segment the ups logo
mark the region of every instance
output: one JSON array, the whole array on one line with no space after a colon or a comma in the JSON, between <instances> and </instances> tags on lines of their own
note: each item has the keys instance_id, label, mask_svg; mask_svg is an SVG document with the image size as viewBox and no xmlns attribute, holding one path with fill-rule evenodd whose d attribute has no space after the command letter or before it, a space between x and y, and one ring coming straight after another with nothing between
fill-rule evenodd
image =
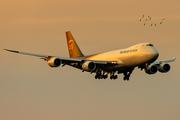
<instances>
[{"instance_id":1,"label":"ups logo","mask_svg":"<svg viewBox=\"0 0 180 120\"><path fill-rule=\"evenodd\" d=\"M69 50L69 54L73 54L73 47L74 41L73 40L69 40L68 45Z\"/></svg>"}]
</instances>

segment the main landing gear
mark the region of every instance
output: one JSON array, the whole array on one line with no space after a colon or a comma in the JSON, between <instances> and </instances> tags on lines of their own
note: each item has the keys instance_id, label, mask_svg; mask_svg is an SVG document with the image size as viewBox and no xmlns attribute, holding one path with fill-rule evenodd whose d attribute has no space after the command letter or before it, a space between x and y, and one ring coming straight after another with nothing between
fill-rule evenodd
<instances>
[{"instance_id":1,"label":"main landing gear","mask_svg":"<svg viewBox=\"0 0 180 120\"><path fill-rule=\"evenodd\" d=\"M97 73L96 71L95 79L104 79L108 78L108 74L109 74L107 71L106 75L104 71L98 71ZM124 75L123 80L125 80L129 81L130 76L133 70L134 69L127 71L123 73ZM114 72L110 72L110 77L111 81L113 78L114 80L118 78L118 76L114 74L116 73L113 71Z\"/></svg>"},{"instance_id":2,"label":"main landing gear","mask_svg":"<svg viewBox=\"0 0 180 120\"><path fill-rule=\"evenodd\" d=\"M104 79L108 78L108 73L105 75L103 71L103 75L101 72L97 72L95 76L95 79ZM114 80L118 78L118 76L113 74L115 73L114 72L110 75L110 79L114 79Z\"/></svg>"},{"instance_id":3,"label":"main landing gear","mask_svg":"<svg viewBox=\"0 0 180 120\"><path fill-rule=\"evenodd\" d=\"M105 79L109 76L106 74L105 76L104 73L102 75L101 72L97 72L95 76L95 79Z\"/></svg>"},{"instance_id":4,"label":"main landing gear","mask_svg":"<svg viewBox=\"0 0 180 120\"><path fill-rule=\"evenodd\" d=\"M111 74L110 79L115 79L113 80L117 79L118 76L116 75L112 75Z\"/></svg>"},{"instance_id":5,"label":"main landing gear","mask_svg":"<svg viewBox=\"0 0 180 120\"><path fill-rule=\"evenodd\" d=\"M124 78L123 79L128 81L130 76L132 72L132 71L128 72L125 72L124 74Z\"/></svg>"},{"instance_id":6,"label":"main landing gear","mask_svg":"<svg viewBox=\"0 0 180 120\"><path fill-rule=\"evenodd\" d=\"M115 79L113 80L117 79L118 76L116 74L115 76L113 71L111 75L110 74L110 79Z\"/></svg>"}]
</instances>

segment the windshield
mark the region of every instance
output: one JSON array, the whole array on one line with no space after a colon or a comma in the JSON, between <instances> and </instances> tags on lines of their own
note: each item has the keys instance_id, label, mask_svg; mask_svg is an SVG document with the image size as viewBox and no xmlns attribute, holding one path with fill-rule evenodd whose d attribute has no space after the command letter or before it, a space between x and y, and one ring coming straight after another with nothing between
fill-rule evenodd
<instances>
[{"instance_id":1,"label":"windshield","mask_svg":"<svg viewBox=\"0 0 180 120\"><path fill-rule=\"evenodd\" d=\"M153 44L148 44L145 46L153 46Z\"/></svg>"}]
</instances>

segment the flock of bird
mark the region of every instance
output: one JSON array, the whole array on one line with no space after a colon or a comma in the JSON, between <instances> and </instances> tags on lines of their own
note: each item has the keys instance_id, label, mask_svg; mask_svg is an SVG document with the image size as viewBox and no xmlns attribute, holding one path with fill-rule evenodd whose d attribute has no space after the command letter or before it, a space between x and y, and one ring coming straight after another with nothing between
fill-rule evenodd
<instances>
[{"instance_id":1,"label":"flock of bird","mask_svg":"<svg viewBox=\"0 0 180 120\"><path fill-rule=\"evenodd\" d=\"M151 19L151 16L149 16L145 18L144 14L141 19L138 21L144 21L144 24L142 25L146 26L147 22L147 21L151 21L152 17ZM153 26L157 26L157 23L152 23L149 25ZM165 19L164 17L159 24L162 24Z\"/></svg>"}]
</instances>

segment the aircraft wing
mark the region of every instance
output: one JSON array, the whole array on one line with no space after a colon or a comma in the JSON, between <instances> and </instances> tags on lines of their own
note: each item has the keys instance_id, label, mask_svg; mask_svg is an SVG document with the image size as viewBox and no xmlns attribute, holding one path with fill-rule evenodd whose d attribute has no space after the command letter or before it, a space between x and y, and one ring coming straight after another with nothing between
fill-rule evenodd
<instances>
[{"instance_id":1,"label":"aircraft wing","mask_svg":"<svg viewBox=\"0 0 180 120\"><path fill-rule=\"evenodd\" d=\"M22 52L8 49L3 49L7 51L21 54L33 56L40 57L40 58L45 60L49 58L54 57L61 59L63 63L67 63L66 62L70 63L74 63L87 61L91 61L95 63L96 64L103 64L101 65L105 64L103 65L108 64L112 65L117 64L122 64L122 62L117 60L111 61L104 61L94 60L90 60L78 58L72 58L60 57L48 55L44 55L31 53Z\"/></svg>"},{"instance_id":2,"label":"aircraft wing","mask_svg":"<svg viewBox=\"0 0 180 120\"><path fill-rule=\"evenodd\" d=\"M161 61L153 62L152 65L158 65L162 63L174 62L176 59L177 58L173 58L173 59Z\"/></svg>"}]
</instances>

